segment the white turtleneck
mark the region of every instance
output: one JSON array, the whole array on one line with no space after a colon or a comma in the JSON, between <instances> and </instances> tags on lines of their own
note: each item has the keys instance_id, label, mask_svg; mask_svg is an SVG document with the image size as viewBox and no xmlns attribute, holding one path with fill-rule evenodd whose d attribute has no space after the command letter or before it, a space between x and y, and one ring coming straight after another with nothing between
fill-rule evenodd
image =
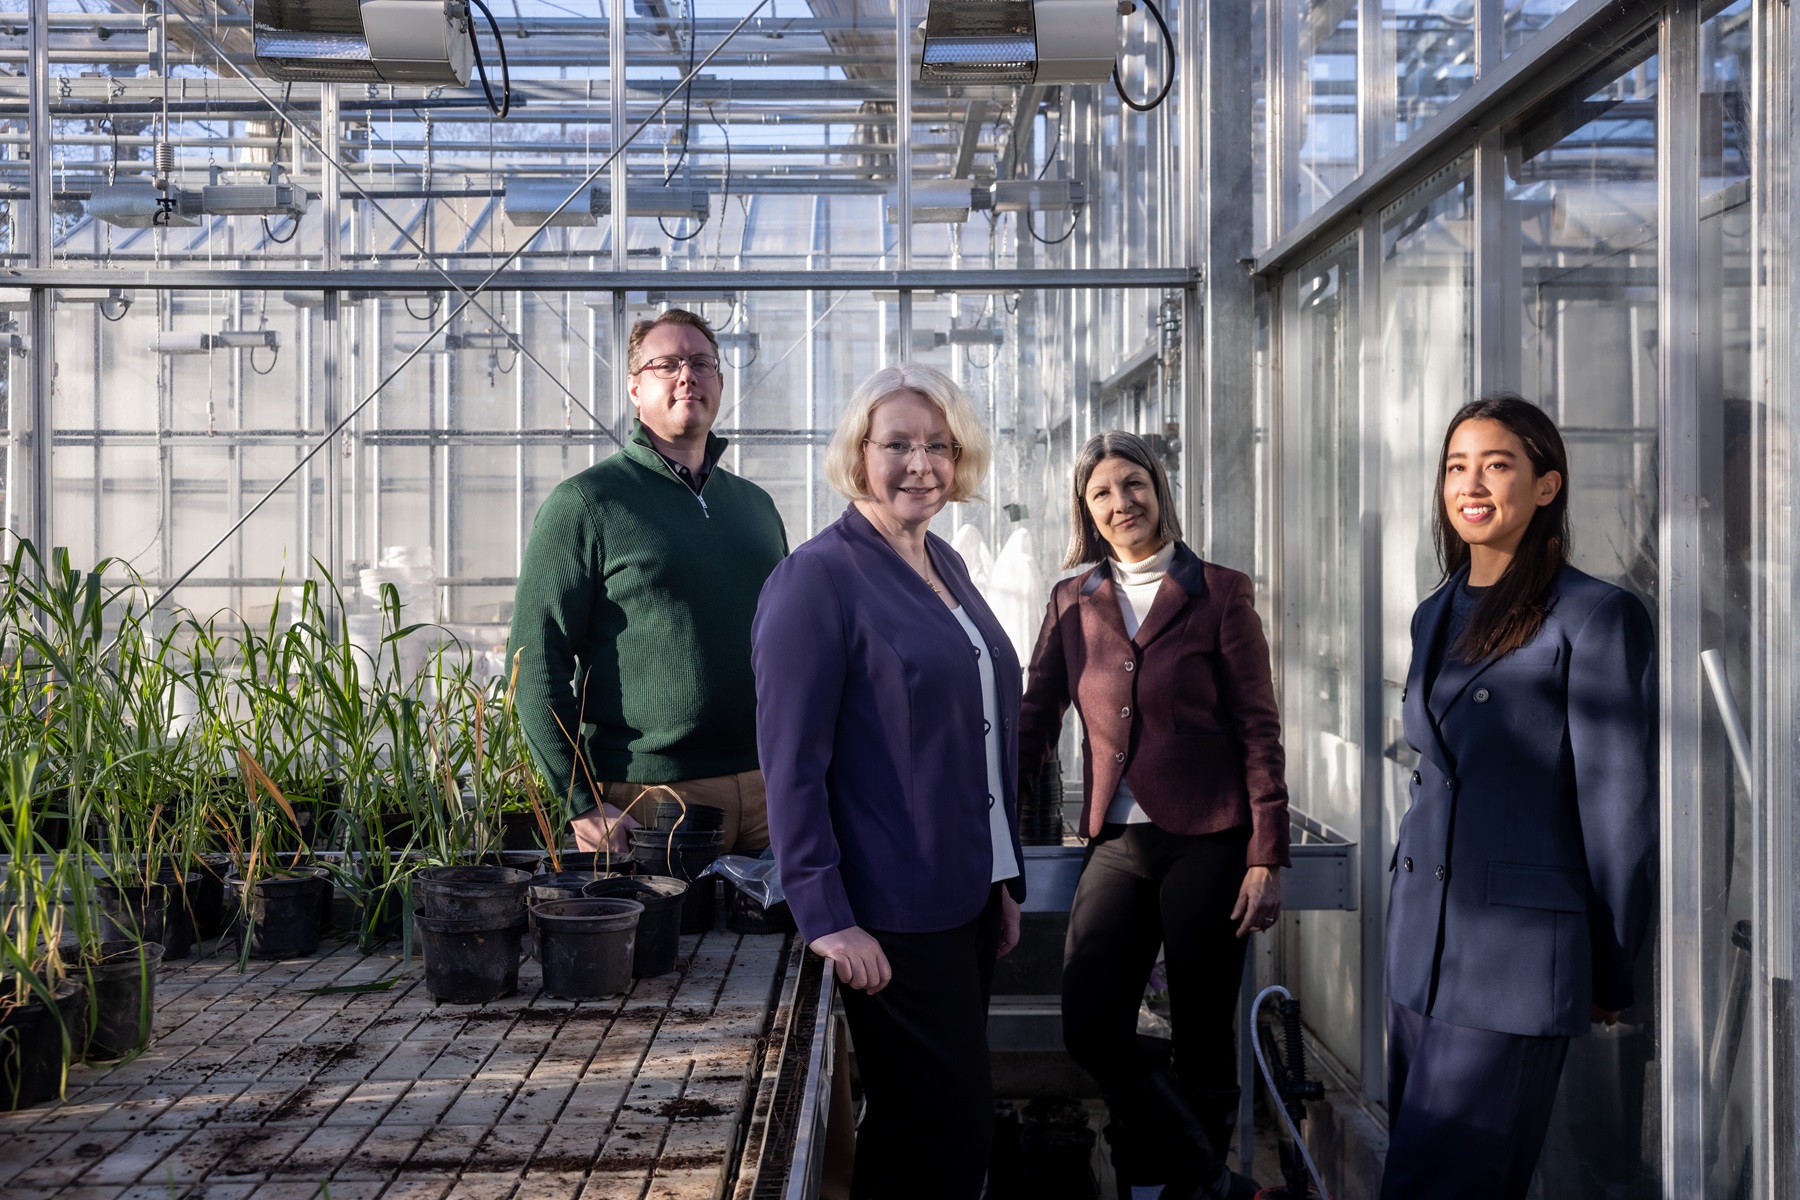
<instances>
[{"instance_id":1,"label":"white turtleneck","mask_svg":"<svg viewBox=\"0 0 1800 1200\"><path fill-rule=\"evenodd\" d=\"M1110 560L1117 597L1127 635L1133 638L1153 607L1160 586L1175 553L1176 543L1171 540L1149 558L1128 564L1115 559ZM1104 818L1107 823L1147 823L1151 819L1138 804L1125 779L1121 778Z\"/></svg>"}]
</instances>

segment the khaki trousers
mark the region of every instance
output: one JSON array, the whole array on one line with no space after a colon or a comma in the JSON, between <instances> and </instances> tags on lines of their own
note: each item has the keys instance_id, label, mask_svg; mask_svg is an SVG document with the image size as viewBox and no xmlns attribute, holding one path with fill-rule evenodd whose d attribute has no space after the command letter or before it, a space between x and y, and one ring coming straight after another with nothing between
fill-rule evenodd
<instances>
[{"instance_id":1,"label":"khaki trousers","mask_svg":"<svg viewBox=\"0 0 1800 1200\"><path fill-rule=\"evenodd\" d=\"M645 826L655 825L655 803L671 798L665 788L674 791L684 803L702 805L719 809L725 813L723 853L758 855L769 846L764 780L760 769L736 774L651 785L622 782L611 782L600 785L603 799Z\"/></svg>"}]
</instances>

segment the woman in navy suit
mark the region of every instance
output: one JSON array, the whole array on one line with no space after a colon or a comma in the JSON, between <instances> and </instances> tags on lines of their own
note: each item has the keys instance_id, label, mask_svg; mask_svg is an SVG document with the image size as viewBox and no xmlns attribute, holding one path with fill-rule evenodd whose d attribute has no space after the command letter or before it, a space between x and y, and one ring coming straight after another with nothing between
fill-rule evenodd
<instances>
[{"instance_id":1,"label":"woman in navy suit","mask_svg":"<svg viewBox=\"0 0 1800 1200\"><path fill-rule=\"evenodd\" d=\"M1632 963L1651 913L1658 834L1656 637L1639 599L1568 565L1568 460L1559 431L1544 412L1516 395L1496 395L1465 405L1449 424L1440 461L1436 537L1446 582L1417 609L1412 624L1413 657L1403 697L1405 734L1420 758L1410 782L1411 804L1398 830L1387 932L1390 1142L1382 1194L1387 1199L1525 1197L1545 1136L1568 1044L1594 1021L1613 1023L1632 1002Z\"/></svg>"},{"instance_id":2,"label":"woman in navy suit","mask_svg":"<svg viewBox=\"0 0 1800 1200\"><path fill-rule=\"evenodd\" d=\"M988 441L960 387L940 372L911 363L878 371L858 387L826 453L828 478L853 501L839 520L785 558L763 588L752 630L760 761L766 778L771 841L794 918L812 950L834 963L868 1102L858 1133L852 1197L976 1199L981 1193L994 1127L985 1016L995 961L1017 943L1024 890L1015 803L1020 667L1005 632L973 586L960 556L927 526L946 503L973 497L987 471Z\"/></svg>"}]
</instances>

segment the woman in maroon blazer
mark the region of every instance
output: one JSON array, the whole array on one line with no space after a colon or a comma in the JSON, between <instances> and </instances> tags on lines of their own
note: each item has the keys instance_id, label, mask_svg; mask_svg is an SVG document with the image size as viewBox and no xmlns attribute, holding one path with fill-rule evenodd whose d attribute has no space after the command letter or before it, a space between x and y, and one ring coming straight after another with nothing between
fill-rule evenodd
<instances>
[{"instance_id":1,"label":"woman in maroon blazer","mask_svg":"<svg viewBox=\"0 0 1800 1200\"><path fill-rule=\"evenodd\" d=\"M1057 585L1033 653L1021 713L1020 778L1032 778L1056 745L1064 712L1072 702L1082 718L1085 801L1081 825L1090 849L1074 901L1065 953L1063 1020L1066 1048L1105 1089L1112 1118L1106 1132L1121 1190L1162 1186L1165 1200L1251 1196L1256 1186L1223 1163L1237 1100L1233 1019L1249 932L1269 928L1280 911L1279 867L1288 865L1289 823L1282 748L1268 649L1247 575L1202 561L1182 541L1165 472L1145 441L1131 433L1107 432L1089 439L1074 468L1072 543L1064 565L1100 564ZM1137 1011L1159 947L1164 948L1174 1035L1174 1071L1143 1055L1135 1038Z\"/></svg>"}]
</instances>

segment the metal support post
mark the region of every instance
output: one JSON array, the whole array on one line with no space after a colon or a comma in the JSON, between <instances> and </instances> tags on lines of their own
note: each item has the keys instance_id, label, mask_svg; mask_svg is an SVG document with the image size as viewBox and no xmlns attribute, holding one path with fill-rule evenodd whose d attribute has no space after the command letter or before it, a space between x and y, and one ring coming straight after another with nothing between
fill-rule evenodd
<instances>
[{"instance_id":1,"label":"metal support post","mask_svg":"<svg viewBox=\"0 0 1800 1200\"><path fill-rule=\"evenodd\" d=\"M1255 570L1256 506L1245 501L1256 493L1252 280L1244 264L1253 251L1253 181L1251 143L1243 133L1251 127L1254 65L1242 49L1250 44L1249 5L1224 3L1208 5L1201 68L1205 129L1201 151L1204 271L1200 284L1201 338L1199 410L1186 414L1184 437L1204 433L1205 483L1200 498L1205 557L1243 570Z\"/></svg>"},{"instance_id":2,"label":"metal support post","mask_svg":"<svg viewBox=\"0 0 1800 1200\"><path fill-rule=\"evenodd\" d=\"M1699 6L1696 0L1678 0L1662 17L1658 89L1658 316L1660 464L1659 511L1659 660L1663 667L1660 753L1662 806L1660 1058L1663 1193L1672 1197L1705 1195L1708 1175L1703 1132L1717 1098L1706 1093L1705 949L1702 930L1706 896L1702 737L1701 606L1702 482L1699 468L1700 260L1698 240L1701 167L1699 116Z\"/></svg>"},{"instance_id":3,"label":"metal support post","mask_svg":"<svg viewBox=\"0 0 1800 1200\"><path fill-rule=\"evenodd\" d=\"M30 457L27 473L28 512L21 518L20 529L47 557L54 537L53 504L53 389L56 370L53 289L37 285L29 293L29 401L25 428ZM49 115L49 0L30 0L27 25L29 80L28 112L31 266L44 271L53 267L53 131ZM16 476L8 482L9 489L19 486Z\"/></svg>"}]
</instances>

